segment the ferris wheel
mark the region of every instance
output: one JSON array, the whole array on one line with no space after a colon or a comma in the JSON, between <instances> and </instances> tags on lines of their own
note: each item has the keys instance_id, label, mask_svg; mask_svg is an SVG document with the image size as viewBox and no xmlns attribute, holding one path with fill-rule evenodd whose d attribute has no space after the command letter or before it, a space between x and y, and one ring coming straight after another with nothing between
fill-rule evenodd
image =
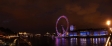
<instances>
[{"instance_id":1,"label":"ferris wheel","mask_svg":"<svg viewBox=\"0 0 112 46\"><path fill-rule=\"evenodd\" d=\"M69 24L68 19L66 16L63 15L59 17L56 22L56 31L58 36L65 36L69 28ZM57 27L59 20L61 19L64 18L65 19L67 24L66 23L67 26L65 30L64 28L61 24L63 32L64 33L60 33Z\"/></svg>"}]
</instances>

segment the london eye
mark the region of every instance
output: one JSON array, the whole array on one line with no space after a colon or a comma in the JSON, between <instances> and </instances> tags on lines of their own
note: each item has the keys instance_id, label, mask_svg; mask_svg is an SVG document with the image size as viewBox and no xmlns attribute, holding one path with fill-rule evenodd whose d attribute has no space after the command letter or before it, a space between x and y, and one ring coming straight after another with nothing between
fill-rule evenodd
<instances>
[{"instance_id":1,"label":"london eye","mask_svg":"<svg viewBox=\"0 0 112 46\"><path fill-rule=\"evenodd\" d=\"M69 28L69 24L68 19L66 16L63 15L59 17L56 22L56 31L58 36L65 36ZM63 26L62 27L63 33L60 33L57 26L58 26L58 23L60 20L61 19L64 18L65 19L67 24L65 25L67 25L65 30Z\"/></svg>"}]
</instances>

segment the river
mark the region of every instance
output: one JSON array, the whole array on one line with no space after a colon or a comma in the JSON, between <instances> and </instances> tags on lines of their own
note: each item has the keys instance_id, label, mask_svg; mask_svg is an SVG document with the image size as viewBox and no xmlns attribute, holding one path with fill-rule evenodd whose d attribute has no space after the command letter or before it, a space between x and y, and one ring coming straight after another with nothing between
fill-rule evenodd
<instances>
[{"instance_id":1,"label":"river","mask_svg":"<svg viewBox=\"0 0 112 46\"><path fill-rule=\"evenodd\" d=\"M34 37L29 39L31 41L32 45L33 46L104 46L107 40L107 38L57 38L53 39L49 37L40 37L42 38L38 37Z\"/></svg>"}]
</instances>

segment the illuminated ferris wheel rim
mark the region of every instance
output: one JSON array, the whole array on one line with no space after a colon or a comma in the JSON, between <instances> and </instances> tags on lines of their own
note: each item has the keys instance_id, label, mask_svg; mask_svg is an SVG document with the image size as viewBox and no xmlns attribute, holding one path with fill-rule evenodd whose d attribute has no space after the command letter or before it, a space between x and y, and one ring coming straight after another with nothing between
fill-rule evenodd
<instances>
[{"instance_id":1,"label":"illuminated ferris wheel rim","mask_svg":"<svg viewBox=\"0 0 112 46\"><path fill-rule=\"evenodd\" d=\"M59 17L56 22L56 31L58 36L59 34L57 27L58 23L61 18L64 18L66 20L67 24L67 26L65 32L63 34L67 32L69 27L69 25L68 18L65 16L63 15Z\"/></svg>"}]
</instances>

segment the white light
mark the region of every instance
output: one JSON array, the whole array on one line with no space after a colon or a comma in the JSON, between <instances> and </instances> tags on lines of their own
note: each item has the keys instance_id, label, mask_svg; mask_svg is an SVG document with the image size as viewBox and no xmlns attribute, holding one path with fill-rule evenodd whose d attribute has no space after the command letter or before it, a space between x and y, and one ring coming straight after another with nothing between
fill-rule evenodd
<instances>
[{"instance_id":1,"label":"white light","mask_svg":"<svg viewBox=\"0 0 112 46\"><path fill-rule=\"evenodd\" d=\"M20 33L18 34L24 34L22 33L18 32Z\"/></svg>"},{"instance_id":2,"label":"white light","mask_svg":"<svg viewBox=\"0 0 112 46\"><path fill-rule=\"evenodd\" d=\"M70 31L73 31L74 30L74 26L72 24L70 27Z\"/></svg>"},{"instance_id":3,"label":"white light","mask_svg":"<svg viewBox=\"0 0 112 46\"><path fill-rule=\"evenodd\" d=\"M46 34L50 34L48 31Z\"/></svg>"},{"instance_id":4,"label":"white light","mask_svg":"<svg viewBox=\"0 0 112 46\"><path fill-rule=\"evenodd\" d=\"M105 46L107 46L110 38L109 36L106 42Z\"/></svg>"},{"instance_id":5,"label":"white light","mask_svg":"<svg viewBox=\"0 0 112 46\"><path fill-rule=\"evenodd\" d=\"M109 19L106 23L109 27L111 23L111 22Z\"/></svg>"},{"instance_id":6,"label":"white light","mask_svg":"<svg viewBox=\"0 0 112 46\"><path fill-rule=\"evenodd\" d=\"M112 28L110 28L111 33L112 32Z\"/></svg>"}]
</instances>

